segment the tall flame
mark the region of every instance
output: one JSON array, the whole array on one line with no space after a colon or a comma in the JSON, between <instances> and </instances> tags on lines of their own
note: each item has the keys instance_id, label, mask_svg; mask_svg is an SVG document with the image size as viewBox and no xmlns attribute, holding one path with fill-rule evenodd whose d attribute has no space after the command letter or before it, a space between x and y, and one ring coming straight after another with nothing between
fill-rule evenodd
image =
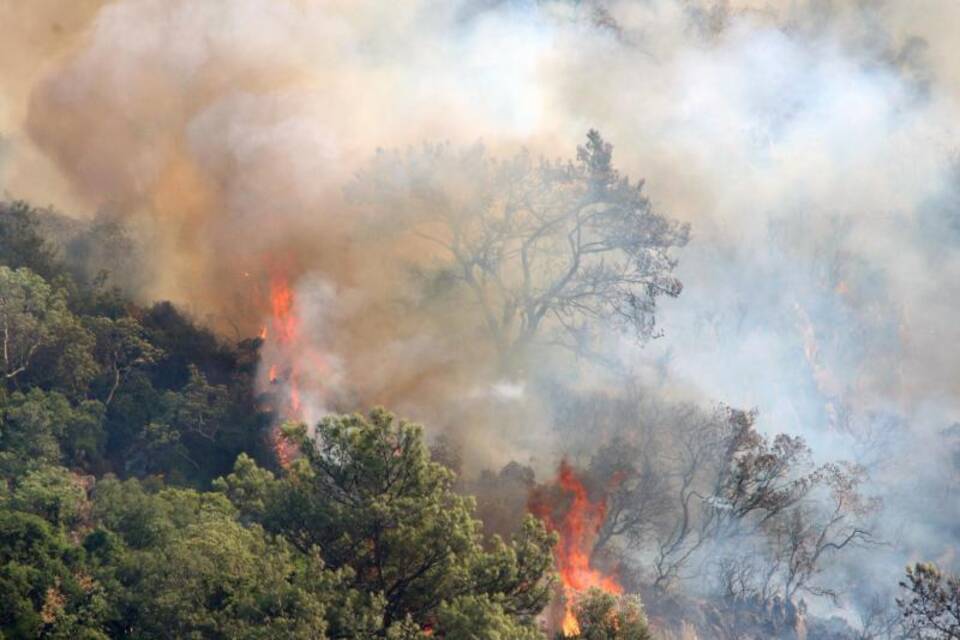
<instances>
[{"instance_id":1,"label":"tall flame","mask_svg":"<svg viewBox=\"0 0 960 640\"><path fill-rule=\"evenodd\" d=\"M541 495L531 500L530 510L543 520L548 528L560 536L554 552L563 587L565 606L561 627L563 635L569 637L581 633L574 611L574 605L579 594L595 587L609 593L619 594L624 591L614 576L607 575L591 566L591 554L594 542L606 515L606 500L602 498L593 502L586 487L569 462L562 460L559 467L556 486L564 496L565 508L559 510Z\"/></svg>"},{"instance_id":2,"label":"tall flame","mask_svg":"<svg viewBox=\"0 0 960 640\"><path fill-rule=\"evenodd\" d=\"M271 433L271 442L279 463L286 468L297 454L296 447L283 437L281 426L285 421L313 423L324 415L330 394L337 384L336 360L323 345L323 325L319 302L320 298L314 289L291 286L290 269L285 267L283 261L271 260L268 294L262 296L264 305L269 311L269 318L260 333L262 339L260 376L258 382L271 399L271 409L277 418ZM308 298L298 299L297 291L305 291Z\"/></svg>"},{"instance_id":3,"label":"tall flame","mask_svg":"<svg viewBox=\"0 0 960 640\"><path fill-rule=\"evenodd\" d=\"M271 321L269 330L265 326L261 333L264 340L270 339L274 347L273 357L281 362L269 362L268 379L270 384L276 385L282 382L286 390L286 396L278 410L282 420L303 420L299 388L300 382L300 373L297 361L294 355L299 336L300 320L294 310L294 298L293 291L286 277L275 273L270 282L270 295ZM295 448L284 438L280 429L280 424L275 424L271 433L271 441L279 464L284 467L289 465L296 453Z\"/></svg>"}]
</instances>

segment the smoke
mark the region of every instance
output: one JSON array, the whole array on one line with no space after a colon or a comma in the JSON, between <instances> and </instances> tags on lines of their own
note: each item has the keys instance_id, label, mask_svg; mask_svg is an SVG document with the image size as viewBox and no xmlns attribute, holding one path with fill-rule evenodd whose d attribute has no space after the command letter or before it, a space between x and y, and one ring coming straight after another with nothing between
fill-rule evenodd
<instances>
[{"instance_id":1,"label":"smoke","mask_svg":"<svg viewBox=\"0 0 960 640\"><path fill-rule=\"evenodd\" d=\"M344 187L377 150L447 140L459 147L482 141L490 154L513 153L522 145L551 157L571 157L587 128L596 127L615 145L615 162L625 173L646 179L646 191L660 212L693 225L693 241L679 256L684 294L658 308L663 337L641 347L611 333L607 348L655 394L667 399L757 407L764 431L803 434L820 459L850 458L870 465L874 492L887 502L882 528L895 550L869 561L878 582L893 584L906 558L941 556L956 539L957 503L945 429L958 420L960 327L954 312L960 289L960 226L957 164L960 64L951 26L960 21L960 4L946 0L907 3L812 0L794 3L673 0L586 2L215 0L93 0L85 2L0 3L5 23L18 25L1 45L0 124L5 141L0 169L4 192L83 213L121 211L149 238L152 280L140 296L178 300L223 329L254 335L268 316L268 281L278 267L291 279L308 328L336 370L310 405L318 412L380 402L443 429L459 430L473 469L522 457L548 468L565 443L550 441L548 401L521 381L500 379L470 315L454 302L442 314L424 314L406 268L430 260L429 248L375 233L393 220L372 215L344 198ZM552 360L527 369L604 385L603 374Z\"/></svg>"}]
</instances>

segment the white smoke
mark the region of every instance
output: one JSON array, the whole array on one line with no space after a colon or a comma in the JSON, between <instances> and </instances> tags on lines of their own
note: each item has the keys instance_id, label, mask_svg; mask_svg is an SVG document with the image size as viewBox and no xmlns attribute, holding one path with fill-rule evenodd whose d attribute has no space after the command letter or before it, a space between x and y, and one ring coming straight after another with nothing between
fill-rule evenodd
<instances>
[{"instance_id":1,"label":"white smoke","mask_svg":"<svg viewBox=\"0 0 960 640\"><path fill-rule=\"evenodd\" d=\"M567 158L587 128L596 127L615 145L615 163L628 174L643 178L657 210L693 224L694 238L680 257L681 298L661 304L658 320L665 337L642 347L609 337L622 362L664 396L758 408L765 431L804 434L820 459L851 458L870 464L876 492L888 501L882 532L897 543L887 556L870 558L879 582L893 583L907 557L937 557L956 540L957 501L943 431L959 419L960 333L955 300L960 299L960 201L957 169L960 66L953 26L960 20L960 4L949 0L914 2L715 2L691 0L376 2L372 0L117 0L87 3L76 14L38 1L34 24L68 12L69 43L33 48L27 66L6 56L2 123L11 129L0 178L10 194L49 194L62 205L93 211L108 201L161 221L170 231L156 254L165 267L149 293L223 310L223 285L241 271L234 253L269 255L293 245L315 279L294 283L309 338L331 356L331 373L307 390L312 418L330 409L330 393L347 403L352 392L441 423L453 423L485 399L537 408L532 388L450 373L467 350L441 331L381 306L398 282L395 268L379 258L368 237L354 254L356 212L342 201L341 187L377 147L400 147L428 140L483 141L493 153L527 147ZM491 418L488 431L472 432L469 441L484 462L542 448L544 430L512 429ZM423 403L463 396L470 402Z\"/></svg>"}]
</instances>

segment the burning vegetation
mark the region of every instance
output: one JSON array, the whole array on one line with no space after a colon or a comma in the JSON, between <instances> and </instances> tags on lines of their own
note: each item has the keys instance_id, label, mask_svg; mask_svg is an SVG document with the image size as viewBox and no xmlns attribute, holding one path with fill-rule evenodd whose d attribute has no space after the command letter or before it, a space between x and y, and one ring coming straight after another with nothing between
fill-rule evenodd
<instances>
[{"instance_id":1,"label":"burning vegetation","mask_svg":"<svg viewBox=\"0 0 960 640\"><path fill-rule=\"evenodd\" d=\"M1 3L0 182L4 193L62 205L77 219L19 201L0 201L0 638L469 638L613 640L952 640L958 632L960 444L956 304L960 266L956 55L949 28L960 16L954 0L931 0L920 13L886 1L596 0L403 2L300 0L37 0Z\"/></svg>"},{"instance_id":2,"label":"burning vegetation","mask_svg":"<svg viewBox=\"0 0 960 640\"><path fill-rule=\"evenodd\" d=\"M479 154L458 160L477 170L481 193L501 193L504 200L485 200L465 221L449 203L464 194L444 182L401 194L374 175L424 171L423 158L380 158L353 186L358 203L379 208L387 195L398 203L400 232L438 246L428 262L413 260L408 282L389 303L363 308L367 314L332 314L333 288L310 279L309 270L268 264L255 336L205 363L178 356L176 338L197 331L169 305L134 311L120 322L106 315L79 320L82 309L27 267L3 271L6 300L22 301L2 309L13 336L4 355L14 420L20 420L20 383L60 395L81 384L69 407L109 421L145 421L136 438L112 435L113 456L131 456L125 467L203 482L201 456L238 441L227 425L238 416L264 421L249 431L268 434L268 454L246 440L231 468L218 469L216 487L236 511L221 526L237 528L250 554L271 535L283 546L268 553L306 553L299 569L322 576L318 603L345 589L357 600L314 605L334 611L322 620L344 638L368 632L346 624L357 616L384 633L455 639L474 628L509 628L511 637L540 638L541 628L566 638L646 639L651 627L668 636L691 632L686 621L701 615L677 599L699 575L704 597L717 599L724 625L751 633L765 614L782 637L806 626L805 596L837 600L842 594L823 579L831 560L878 543L871 524L882 502L864 491L867 469L844 461L818 462L803 437L759 432L756 412L651 399L601 357L602 326L614 326L633 339L651 338L656 298L680 294L668 249L685 243L687 230L654 213L639 185L620 175L612 164L612 145L592 131L574 163L533 165L523 154L514 159L516 175ZM451 378L445 391L461 392L474 411L454 413L445 394L413 404L415 410L444 408L448 435L436 461L429 460L420 428L378 409L367 416L329 414L332 399L377 401L382 393L412 400L409 383L358 365L389 366L351 354L346 370L339 365L346 340L357 327L406 328L404 312L418 319L425 309L476 337L464 351L487 354L489 367L468 373L456 358L437 367ZM537 407L548 407L548 421L562 447L555 480L537 486L535 471L513 461L484 485L468 478L460 438L498 419L531 420ZM57 342L58 332L82 331L77 338L103 370L83 383L64 374L70 352ZM556 363L579 361L602 381L599 390L523 366L539 358ZM514 511L484 540L463 495L476 486L480 513L497 514L500 500ZM54 625L68 600L54 588L41 618ZM144 417L131 413L137 394L160 398ZM307 577L291 572L271 589L292 589ZM161 570L151 578L165 585L182 580ZM144 630L163 628L160 620L136 619ZM29 222L15 229L33 244ZM83 295L96 297L96 283L84 283ZM13 469L13 481L37 470ZM162 397L143 388L166 384ZM521 518L516 506L525 504L532 517ZM385 351L398 348L391 330ZM189 543L209 547L213 541L197 538ZM9 213L28 221L28 209ZM289 614L310 619L309 608ZM61 267L34 265L48 274ZM695 633L718 634L716 625ZM420 332L446 327L427 323ZM916 604L911 616L929 610Z\"/></svg>"},{"instance_id":3,"label":"burning vegetation","mask_svg":"<svg viewBox=\"0 0 960 640\"><path fill-rule=\"evenodd\" d=\"M298 348L299 319L294 312L293 292L287 279L279 274L270 278L270 329L265 327L261 332L262 339L267 347L263 350L271 356L263 360L261 367L266 369L269 393L277 404L273 411L277 418L271 430L270 437L278 462L283 467L288 467L296 452L292 444L282 433L282 424L287 421L301 422L303 418L300 395L298 361L294 356L294 350Z\"/></svg>"},{"instance_id":4,"label":"burning vegetation","mask_svg":"<svg viewBox=\"0 0 960 640\"><path fill-rule=\"evenodd\" d=\"M578 599L592 589L598 589L607 594L622 594L623 590L615 576L606 574L592 566L594 544L605 521L607 509L605 494L591 499L587 487L567 460L561 460L555 485L543 487L531 496L529 508L532 513L543 520L549 530L558 534L558 541L554 549L557 567L560 577L564 603L562 619L557 626L566 637L576 637L581 631L575 612Z\"/></svg>"},{"instance_id":5,"label":"burning vegetation","mask_svg":"<svg viewBox=\"0 0 960 640\"><path fill-rule=\"evenodd\" d=\"M325 407L330 387L336 383L335 373L330 363L330 358L305 327L295 296L295 291L286 270L273 267L268 278L268 320L260 331L261 353L259 385L267 400L264 406L273 417L269 438L280 466L287 467L296 455L296 448L283 434L284 424L313 423L326 413Z\"/></svg>"}]
</instances>

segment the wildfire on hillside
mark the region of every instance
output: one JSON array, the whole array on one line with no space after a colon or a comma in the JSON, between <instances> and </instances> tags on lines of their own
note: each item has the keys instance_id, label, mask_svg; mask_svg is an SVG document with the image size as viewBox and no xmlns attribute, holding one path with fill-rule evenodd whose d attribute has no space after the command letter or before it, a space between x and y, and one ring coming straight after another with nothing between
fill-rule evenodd
<instances>
[{"instance_id":1,"label":"wildfire on hillside","mask_svg":"<svg viewBox=\"0 0 960 640\"><path fill-rule=\"evenodd\" d=\"M303 419L302 415L299 386L300 382L296 358L292 357L299 335L300 322L294 310L294 302L293 291L287 278L279 272L271 276L269 294L271 314L269 329L266 325L260 333L265 343L269 342L273 348L265 350L264 363L269 384L282 389L278 395L276 409L279 419L272 427L270 440L278 462L281 466L286 467L291 463L296 453L294 446L283 436L281 428L282 423L289 420L298 421Z\"/></svg>"},{"instance_id":2,"label":"wildfire on hillside","mask_svg":"<svg viewBox=\"0 0 960 640\"><path fill-rule=\"evenodd\" d=\"M609 593L620 594L623 590L615 576L606 574L592 565L591 560L593 545L606 515L606 500L604 495L597 499L591 499L590 493L583 480L566 460L562 459L554 485L534 493L530 500L529 508L532 513L542 519L547 527L558 534L559 538L554 550L555 557L562 584L564 603L563 616L558 625L564 636L570 637L579 634L580 630L574 611L576 600L579 594L595 587Z\"/></svg>"},{"instance_id":3,"label":"wildfire on hillside","mask_svg":"<svg viewBox=\"0 0 960 640\"><path fill-rule=\"evenodd\" d=\"M325 282L314 280L291 258L267 255L262 258L264 276L252 285L251 293L263 316L258 336L260 341L257 386L262 398L262 408L272 415L269 443L279 464L286 469L298 454L297 449L283 434L283 424L291 422L314 426L326 414L340 383L341 369L337 357L331 350L325 315L335 305L335 296Z\"/></svg>"},{"instance_id":4,"label":"wildfire on hillside","mask_svg":"<svg viewBox=\"0 0 960 640\"><path fill-rule=\"evenodd\" d=\"M335 383L335 367L333 359L321 343L317 319L310 312L310 308L297 292L294 279L289 275L292 270L274 260L269 262L267 285L258 295L262 306L269 314L260 332L261 340L259 386L268 398L267 407L275 416L269 438L278 462L282 467L287 467L297 455L296 448L283 436L282 425L287 422L306 422L309 426L324 415L330 389Z\"/></svg>"}]
</instances>

